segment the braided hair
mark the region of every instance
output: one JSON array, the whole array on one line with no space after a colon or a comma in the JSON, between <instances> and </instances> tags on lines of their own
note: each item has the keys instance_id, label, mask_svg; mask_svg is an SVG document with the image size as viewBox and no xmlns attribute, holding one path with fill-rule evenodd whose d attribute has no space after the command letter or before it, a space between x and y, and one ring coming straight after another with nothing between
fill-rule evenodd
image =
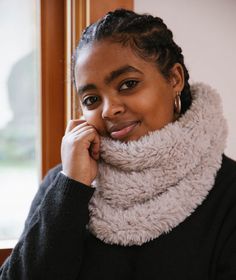
<instances>
[{"instance_id":1,"label":"braided hair","mask_svg":"<svg viewBox=\"0 0 236 280\"><path fill-rule=\"evenodd\" d=\"M167 27L161 18L146 14L138 14L132 11L122 9L118 9L108 13L101 19L87 27L82 34L81 38L73 56L72 69L74 69L80 50L84 47L97 41L108 40L122 44L124 46L129 46L144 60L156 63L158 69L166 79L170 78L171 70L175 63L178 63L182 65L184 73L184 87L181 94L181 113L184 114L191 104L192 99L189 82L189 74L184 62L184 57L182 53L182 49L173 41L173 34Z\"/></svg>"}]
</instances>

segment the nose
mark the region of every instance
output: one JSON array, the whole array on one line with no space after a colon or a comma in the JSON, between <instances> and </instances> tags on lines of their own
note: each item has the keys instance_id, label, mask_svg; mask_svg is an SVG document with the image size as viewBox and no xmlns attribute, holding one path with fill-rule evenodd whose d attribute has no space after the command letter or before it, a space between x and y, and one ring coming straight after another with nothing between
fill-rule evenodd
<instances>
[{"instance_id":1,"label":"nose","mask_svg":"<svg viewBox=\"0 0 236 280\"><path fill-rule=\"evenodd\" d=\"M111 98L104 100L104 102L102 112L102 118L105 119L111 119L120 115L125 112L125 106L119 99L115 98Z\"/></svg>"}]
</instances>

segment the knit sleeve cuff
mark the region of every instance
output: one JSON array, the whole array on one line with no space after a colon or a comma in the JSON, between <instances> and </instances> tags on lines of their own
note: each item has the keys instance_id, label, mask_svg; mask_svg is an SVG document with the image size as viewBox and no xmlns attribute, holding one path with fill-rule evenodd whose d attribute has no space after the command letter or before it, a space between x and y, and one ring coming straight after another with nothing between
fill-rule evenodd
<instances>
[{"instance_id":1,"label":"knit sleeve cuff","mask_svg":"<svg viewBox=\"0 0 236 280\"><path fill-rule=\"evenodd\" d=\"M54 181L53 185L56 185L57 188L61 189L64 196L79 195L80 201L82 200L86 202L89 202L93 194L95 189L93 187L86 185L67 176L61 171L57 176Z\"/></svg>"}]
</instances>

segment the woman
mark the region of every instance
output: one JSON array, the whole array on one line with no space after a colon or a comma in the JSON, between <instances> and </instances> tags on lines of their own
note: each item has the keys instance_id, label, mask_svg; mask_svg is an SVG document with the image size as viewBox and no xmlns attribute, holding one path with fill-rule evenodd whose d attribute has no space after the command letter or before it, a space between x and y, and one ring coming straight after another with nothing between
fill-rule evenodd
<instances>
[{"instance_id":1,"label":"woman","mask_svg":"<svg viewBox=\"0 0 236 280\"><path fill-rule=\"evenodd\" d=\"M85 30L75 53L73 70L76 90L79 96L83 119L70 121L62 141L62 165L51 170L44 180L32 204L23 234L12 254L1 269L1 279L58 279L62 280L109 279L236 279L236 203L236 163L224 155L227 129L218 94L207 85L199 84L189 85L189 77L181 50L173 40L173 35L160 18L138 14L125 10L115 10Z\"/></svg>"}]
</instances>

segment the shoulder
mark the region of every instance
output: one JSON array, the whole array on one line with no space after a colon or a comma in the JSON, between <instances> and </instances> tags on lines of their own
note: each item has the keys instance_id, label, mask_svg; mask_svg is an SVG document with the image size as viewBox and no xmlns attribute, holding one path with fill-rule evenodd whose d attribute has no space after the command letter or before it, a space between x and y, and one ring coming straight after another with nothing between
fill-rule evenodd
<instances>
[{"instance_id":1,"label":"shoulder","mask_svg":"<svg viewBox=\"0 0 236 280\"><path fill-rule=\"evenodd\" d=\"M236 162L228 157L224 155L223 156L222 163L221 167L218 172L216 177L214 186L209 196L209 200L212 201L216 208L217 209L214 210L219 212L218 214L223 216L227 216L231 214L231 215L235 217L236 213Z\"/></svg>"},{"instance_id":2,"label":"shoulder","mask_svg":"<svg viewBox=\"0 0 236 280\"><path fill-rule=\"evenodd\" d=\"M220 228L217 233L218 244L215 249L217 253L218 251L220 262L219 260L219 265L223 268L220 270L224 273L228 273L233 276L232 271L236 273L235 269L236 255L236 215L236 161L233 160L224 155L222 161L222 165L217 175L215 185L216 192L218 195L218 199L214 205L215 210L214 213L217 221L220 221Z\"/></svg>"},{"instance_id":3,"label":"shoulder","mask_svg":"<svg viewBox=\"0 0 236 280\"><path fill-rule=\"evenodd\" d=\"M47 181L51 183L52 182L53 182L56 177L58 174L58 173L62 171L62 164L59 164L55 166L49 170L43 179L43 182Z\"/></svg>"},{"instance_id":4,"label":"shoulder","mask_svg":"<svg viewBox=\"0 0 236 280\"><path fill-rule=\"evenodd\" d=\"M57 176L60 172L62 170L62 166L63 165L59 164L49 170L43 179L40 185L35 199L37 200L41 200L47 190L52 184L55 180Z\"/></svg>"},{"instance_id":5,"label":"shoulder","mask_svg":"<svg viewBox=\"0 0 236 280\"><path fill-rule=\"evenodd\" d=\"M31 222L31 219L36 209L41 203L44 197L46 192L53 182L57 176L58 174L62 169L62 165L60 164L58 165L57 165L51 169L50 169L46 175L43 179L33 200L31 203L31 204L28 216L25 223L26 228L28 227Z\"/></svg>"},{"instance_id":6,"label":"shoulder","mask_svg":"<svg viewBox=\"0 0 236 280\"><path fill-rule=\"evenodd\" d=\"M216 179L216 184L231 186L236 192L236 161L230 158L225 155L223 155L221 168L220 169L217 174Z\"/></svg>"},{"instance_id":7,"label":"shoulder","mask_svg":"<svg viewBox=\"0 0 236 280\"><path fill-rule=\"evenodd\" d=\"M222 163L222 167L227 167L228 170L228 168L235 173L236 176L236 161L230 158L224 154L223 153Z\"/></svg>"}]
</instances>

